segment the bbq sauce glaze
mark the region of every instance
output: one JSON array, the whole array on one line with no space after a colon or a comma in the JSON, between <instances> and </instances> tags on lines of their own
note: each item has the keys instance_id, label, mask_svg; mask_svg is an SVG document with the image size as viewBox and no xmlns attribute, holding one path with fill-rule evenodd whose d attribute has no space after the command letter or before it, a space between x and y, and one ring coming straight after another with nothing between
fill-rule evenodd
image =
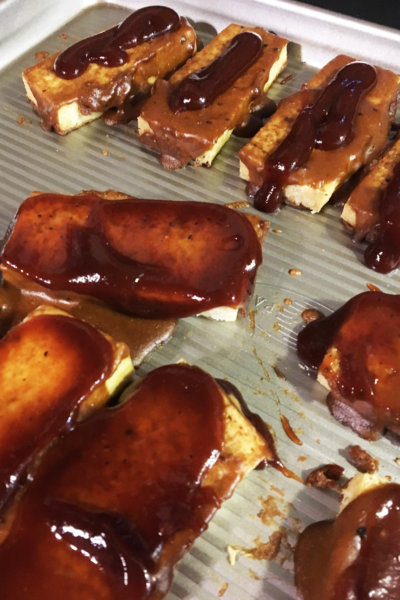
<instances>
[{"instance_id":1,"label":"bbq sauce glaze","mask_svg":"<svg viewBox=\"0 0 400 600\"><path fill-rule=\"evenodd\" d=\"M263 42L260 36L253 32L245 31L232 38L225 50L214 60L208 65L186 77L171 89L169 97L169 107L175 114L187 110L198 110L209 106L219 95L227 90L242 73L246 71L259 57L263 48Z\"/></svg>"},{"instance_id":2,"label":"bbq sauce glaze","mask_svg":"<svg viewBox=\"0 0 400 600\"><path fill-rule=\"evenodd\" d=\"M400 263L400 162L395 167L391 178L388 185L382 194L379 203L379 218L377 226L377 235L375 239L367 248L364 255L366 265L371 268L381 273L387 273L397 268Z\"/></svg>"},{"instance_id":3,"label":"bbq sauce glaze","mask_svg":"<svg viewBox=\"0 0 400 600\"><path fill-rule=\"evenodd\" d=\"M311 525L300 536L295 553L295 574L297 588L304 600L364 600L368 598L383 598L387 600L398 600L400 593L400 574L398 562L400 551L400 485L389 483L365 492L359 496L343 509L335 521L325 521Z\"/></svg>"},{"instance_id":4,"label":"bbq sauce glaze","mask_svg":"<svg viewBox=\"0 0 400 600\"><path fill-rule=\"evenodd\" d=\"M180 19L176 12L169 8L161 6L149 6L137 10L118 25L94 36L85 39L77 43L58 55L54 64L54 70L57 76L64 79L73 79L80 76L87 68L91 62L106 67L116 67L126 63L129 58L126 50L170 32L178 28L180 24Z\"/></svg>"},{"instance_id":5,"label":"bbq sauce glaze","mask_svg":"<svg viewBox=\"0 0 400 600\"><path fill-rule=\"evenodd\" d=\"M254 195L254 206L258 209L265 212L272 212L278 208L282 200L282 190L288 179L290 173L297 169L305 163L314 148L325 151L337 149L349 143L353 134L353 125L359 103L364 94L372 88L376 81L376 72L373 66L360 62L352 62L341 68L323 90L319 91L315 100L315 90L305 90L304 94L309 94L310 99L297 117L288 135L270 156L266 157L263 176L264 182ZM252 185L248 187L248 194L253 194Z\"/></svg>"},{"instance_id":6,"label":"bbq sauce glaze","mask_svg":"<svg viewBox=\"0 0 400 600\"><path fill-rule=\"evenodd\" d=\"M33 482L20 502L12 530L0 549L0 571L3 598L41 600L53 598L55 589L60 600L76 597L83 600L132 598L144 600L156 589L165 591L169 585L174 564L198 535L203 531L220 501L213 489L200 484L219 456L224 435L223 398L214 380L200 369L186 365L171 365L157 369L146 376L126 402L113 409L104 409L95 416L80 424L46 454ZM25 569L21 585L21 564Z\"/></svg>"},{"instance_id":7,"label":"bbq sauce glaze","mask_svg":"<svg viewBox=\"0 0 400 600\"><path fill-rule=\"evenodd\" d=\"M4 405L1 419L0 430L2 442L0 450L0 510L12 496L33 460L59 433L73 426L80 404L90 395L94 387L104 382L110 373L113 363L112 347L106 338L88 324L62 315L48 315L42 314L22 323L11 330L0 340L0 381Z\"/></svg>"},{"instance_id":8,"label":"bbq sauce glaze","mask_svg":"<svg viewBox=\"0 0 400 600\"><path fill-rule=\"evenodd\" d=\"M359 416L359 425L356 418L353 414L354 421L347 423L361 435L372 439L386 427L396 432L400 431L400 405L398 399L398 391L400 384L400 296L379 292L365 292L354 297L331 315L309 323L298 335L297 348L300 357L309 368L317 369L326 379L332 392L332 396L329 401L331 410L335 415L335 410L342 403L350 405ZM331 346L337 349L335 353L325 356ZM363 430L365 420L369 422L368 428Z\"/></svg>"},{"instance_id":9,"label":"bbq sauce glaze","mask_svg":"<svg viewBox=\"0 0 400 600\"><path fill-rule=\"evenodd\" d=\"M238 307L243 310L252 291L256 271L262 259L261 247L254 229L247 218L239 213L223 206L207 203L133 199L109 201L90 194L75 197L49 194L44 194L27 199L20 209L13 228L3 250L2 263L4 272L9 269L52 290L71 291L98 299L115 309L137 317L183 317L219 306Z\"/></svg>"}]
</instances>

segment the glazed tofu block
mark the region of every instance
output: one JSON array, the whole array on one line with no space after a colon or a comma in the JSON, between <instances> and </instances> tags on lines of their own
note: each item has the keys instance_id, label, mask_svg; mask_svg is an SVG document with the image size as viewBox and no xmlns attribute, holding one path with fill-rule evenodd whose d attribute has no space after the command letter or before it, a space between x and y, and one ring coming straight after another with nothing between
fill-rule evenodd
<instances>
[{"instance_id":1,"label":"glazed tofu block","mask_svg":"<svg viewBox=\"0 0 400 600\"><path fill-rule=\"evenodd\" d=\"M201 313L218 319L235 320L239 312L244 313L252 293L256 273L262 258L260 238L267 232L263 222L221 205L192 201L144 200L125 196L115 192L87 192L74 196L55 194L38 194L29 198L21 205L4 246L1 259L1 269L4 279L15 287L25 289L33 285L69 296L74 293L95 299L112 308L135 317L154 318L178 318Z\"/></svg>"},{"instance_id":2,"label":"glazed tofu block","mask_svg":"<svg viewBox=\"0 0 400 600\"><path fill-rule=\"evenodd\" d=\"M240 151L240 176L248 182L248 194L254 198L256 207L267 212L275 211L282 201L298 207L304 207L313 212L319 212L336 190L364 165L379 155L386 145L390 126L394 116L397 99L399 77L391 71L359 62L348 56L340 55L329 62L299 91L281 101L277 110L262 128Z\"/></svg>"},{"instance_id":3,"label":"glazed tofu block","mask_svg":"<svg viewBox=\"0 0 400 600\"><path fill-rule=\"evenodd\" d=\"M82 599L122 600L127 598L159 600L165 596L171 583L174 566L201 533L223 501L227 499L244 476L261 462L271 457L269 447L218 382L199 368L183 364L163 366L149 373L126 394L123 401L111 410L106 408L79 425L48 452L32 484L20 502L7 538L0 547L0 571L2 579L2 592L6 597L20 600L29 598L33 589L39 598L49 598L56 588L59 600ZM20 560L24 565L24 586L20 585Z\"/></svg>"},{"instance_id":4,"label":"glazed tofu block","mask_svg":"<svg viewBox=\"0 0 400 600\"><path fill-rule=\"evenodd\" d=\"M398 392L400 365L400 348L398 332L400 325L400 296L381 292L366 292L357 295L328 317L321 318L307 325L299 334L297 343L299 356L307 366L317 370L319 382L330 391L326 402L333 416L341 423L348 426L360 436L366 439L377 439L386 429L400 435L400 406L398 400Z\"/></svg>"},{"instance_id":5,"label":"glazed tofu block","mask_svg":"<svg viewBox=\"0 0 400 600\"><path fill-rule=\"evenodd\" d=\"M253 105L257 103L286 65L287 61L287 40L272 34L259 27L253 28L232 24L225 29L172 76L169 81L158 80L154 93L146 102L138 120L140 141L158 151L162 165L168 169L176 169L190 163L196 166L211 166L215 157L229 138L235 128L248 118Z\"/></svg>"},{"instance_id":6,"label":"glazed tofu block","mask_svg":"<svg viewBox=\"0 0 400 600\"><path fill-rule=\"evenodd\" d=\"M344 205L341 217L344 223L353 233L356 239L360 240L367 236L373 235L373 231L379 220L379 208L381 195L387 188L390 181L393 176L395 167L400 163L400 138L398 138L374 164L365 176L355 188Z\"/></svg>"},{"instance_id":7,"label":"glazed tofu block","mask_svg":"<svg viewBox=\"0 0 400 600\"><path fill-rule=\"evenodd\" d=\"M18 325L12 328L0 341L0 379L2 394L0 428L0 511L12 497L34 462L54 439L70 428L77 419L83 419L104 404L133 371L128 349L125 345L112 339L83 321L73 318L67 313L51 307L39 307Z\"/></svg>"},{"instance_id":8,"label":"glazed tofu block","mask_svg":"<svg viewBox=\"0 0 400 600\"><path fill-rule=\"evenodd\" d=\"M338 598L352 598L356 599L377 597L396 598L400 595L399 577L394 576L399 550L398 530L399 526L400 485L374 475L356 475L348 484L336 519L323 521L311 524L300 535L295 552L295 575L297 590L303 600L334 600Z\"/></svg>"},{"instance_id":9,"label":"glazed tofu block","mask_svg":"<svg viewBox=\"0 0 400 600\"><path fill-rule=\"evenodd\" d=\"M120 24L106 31L77 43L63 52L53 55L26 69L22 75L27 95L40 118L44 130L52 129L63 135L99 117L111 109L122 109L124 103L149 93L157 79L168 75L196 52L196 34L188 22L166 7L150 6L136 11Z\"/></svg>"}]
</instances>

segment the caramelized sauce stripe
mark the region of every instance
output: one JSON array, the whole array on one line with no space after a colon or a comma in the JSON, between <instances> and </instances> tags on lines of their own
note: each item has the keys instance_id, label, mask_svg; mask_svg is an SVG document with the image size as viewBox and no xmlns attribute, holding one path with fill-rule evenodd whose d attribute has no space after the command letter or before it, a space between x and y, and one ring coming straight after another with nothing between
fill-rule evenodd
<instances>
[{"instance_id":1,"label":"caramelized sauce stripe","mask_svg":"<svg viewBox=\"0 0 400 600\"><path fill-rule=\"evenodd\" d=\"M165 593L170 583L173 565L204 529L220 501L212 488L201 483L218 458L223 442L225 429L223 397L215 381L199 368L186 365L169 365L153 371L144 378L124 403L112 409L104 408L94 416L81 423L47 452L30 487L20 502L11 532L0 548L0 571L3 598L38 600L52 599L56 588L59 600L69 600L74 597L86 600L123 598L148 599L157 589ZM21 564L24 564L24 584L21 585Z\"/></svg>"},{"instance_id":2,"label":"caramelized sauce stripe","mask_svg":"<svg viewBox=\"0 0 400 600\"><path fill-rule=\"evenodd\" d=\"M329 317L322 318L307 325L299 334L297 345L300 358L311 368L318 368L327 381L331 390L338 393L342 399L353 404L369 420L377 425L398 429L400 414L398 399L398 391L400 383L400 339L397 333L400 329L400 295L392 295L377 291L363 293L356 296ZM331 346L336 349L334 357L328 355L324 357Z\"/></svg>"},{"instance_id":3,"label":"caramelized sauce stripe","mask_svg":"<svg viewBox=\"0 0 400 600\"><path fill-rule=\"evenodd\" d=\"M2 254L3 268L10 269L52 290L71 291L98 299L115 309L139 317L176 318L190 315L219 306L233 306L244 307L251 293L257 269L262 260L261 247L253 227L244 215L220 205L207 203L133 199L109 201L90 195L74 197L43 195L28 199L21 207L15 225Z\"/></svg>"},{"instance_id":4,"label":"caramelized sauce stripe","mask_svg":"<svg viewBox=\"0 0 400 600\"><path fill-rule=\"evenodd\" d=\"M366 250L364 255L366 265L370 268L381 273L387 273L397 268L400 263L400 163L398 163L394 169L393 175L388 185L382 194L379 203L379 219L377 227L378 234L375 240Z\"/></svg>"},{"instance_id":5,"label":"caramelized sauce stripe","mask_svg":"<svg viewBox=\"0 0 400 600\"><path fill-rule=\"evenodd\" d=\"M376 81L376 72L373 66L360 62L352 62L341 68L323 90L318 93L315 100L307 103L297 117L288 135L270 156L266 157L263 177L264 183L254 195L254 206L260 210L267 212L272 212L278 208L282 199L283 188L286 183L291 172L297 169L305 163L314 148L325 151L333 150L345 145L351 140L353 133L353 125L358 105L362 97L372 88ZM303 93L309 94L311 98L315 98L315 90L307 90Z\"/></svg>"},{"instance_id":6,"label":"caramelized sauce stripe","mask_svg":"<svg viewBox=\"0 0 400 600\"><path fill-rule=\"evenodd\" d=\"M243 73L255 62L262 52L263 42L260 36L254 32L246 31L235 36L221 54L207 66L189 75L172 88L169 97L169 107L175 114L187 110L198 110L206 107L213 103L216 98L230 87L239 76Z\"/></svg>"},{"instance_id":7,"label":"caramelized sauce stripe","mask_svg":"<svg viewBox=\"0 0 400 600\"><path fill-rule=\"evenodd\" d=\"M35 458L62 431L71 428L80 403L91 393L94 386L105 380L111 371L113 358L110 344L103 335L87 324L62 315L39 315L10 330L0 342L0 383L4 394L1 427L2 448L0 452L0 510L14 493L20 481ZM40 379L36 383L26 384L18 373L15 377L15 384L9 380L14 367ZM37 349L32 350L32 343L37 344ZM11 355L16 363L10 365ZM6 402L12 403L9 410ZM36 369L44 370L38 373Z\"/></svg>"},{"instance_id":8,"label":"caramelized sauce stripe","mask_svg":"<svg viewBox=\"0 0 400 600\"><path fill-rule=\"evenodd\" d=\"M87 68L91 62L106 67L116 67L126 63L129 58L126 50L165 34L178 28L180 23L179 17L176 12L169 8L161 6L149 6L137 10L118 25L94 36L85 39L77 43L58 55L54 64L54 70L57 76L64 79L73 79L80 76Z\"/></svg>"},{"instance_id":9,"label":"caramelized sauce stripe","mask_svg":"<svg viewBox=\"0 0 400 600\"><path fill-rule=\"evenodd\" d=\"M400 592L400 575L398 567L398 557L400 553L400 486L396 484L387 484L365 492L352 501L339 515L335 522L326 521L312 525L301 534L295 553L295 571L297 587L303 600L341 600L349 598L353 600L363 600L367 598L385 598L385 600L398 600Z\"/></svg>"}]
</instances>

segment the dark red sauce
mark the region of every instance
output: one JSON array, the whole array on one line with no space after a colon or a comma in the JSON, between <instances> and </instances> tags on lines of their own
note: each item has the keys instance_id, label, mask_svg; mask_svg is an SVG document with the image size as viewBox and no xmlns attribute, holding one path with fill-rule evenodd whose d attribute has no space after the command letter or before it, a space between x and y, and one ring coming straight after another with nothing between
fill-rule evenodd
<instances>
[{"instance_id":1,"label":"dark red sauce","mask_svg":"<svg viewBox=\"0 0 400 600\"><path fill-rule=\"evenodd\" d=\"M377 426L397 429L400 422L400 408L398 400L398 392L400 381L400 296L377 292L365 292L354 297L338 310L329 316L310 323L299 333L297 345L299 356L309 367L320 370L327 380L331 391L339 393L340 397L351 403ZM330 346L337 349L337 365L333 370L330 357L323 361L325 355Z\"/></svg>"},{"instance_id":2,"label":"dark red sauce","mask_svg":"<svg viewBox=\"0 0 400 600\"><path fill-rule=\"evenodd\" d=\"M44 194L27 200L21 207L13 230L3 250L2 265L52 290L72 291L99 299L116 309L134 316L149 317L183 317L219 306L236 306L243 310L252 291L255 275L262 258L261 247L253 227L244 215L223 206L207 203L132 199L117 201L102 200L94 195L74 197Z\"/></svg>"},{"instance_id":3,"label":"dark red sauce","mask_svg":"<svg viewBox=\"0 0 400 600\"><path fill-rule=\"evenodd\" d=\"M216 382L200 369L186 365L170 365L154 370L141 381L136 391L127 401L113 409L104 409L95 416L82 423L50 449L43 460L33 482L20 502L17 515L9 535L0 548L0 570L2 598L41 600L52 599L56 588L59 600L68 600L72 598L112 600L130 598L145 600L157 589L165 593L170 583L173 566L185 550L204 529L220 501L213 489L202 484L204 478L219 456L224 435L223 400ZM172 542L176 534L180 540L176 547ZM21 585L21 564L25 572ZM162 565L158 561L163 552Z\"/></svg>"},{"instance_id":4,"label":"dark red sauce","mask_svg":"<svg viewBox=\"0 0 400 600\"><path fill-rule=\"evenodd\" d=\"M94 63L107 67L116 67L126 63L129 58L126 50L177 29L180 23L180 19L176 12L169 8L161 6L149 6L137 10L118 25L94 36L85 39L75 44L60 54L56 59L54 65L54 70L57 76L64 79L72 79L81 75L87 68L90 63Z\"/></svg>"},{"instance_id":5,"label":"dark red sauce","mask_svg":"<svg viewBox=\"0 0 400 600\"><path fill-rule=\"evenodd\" d=\"M263 42L258 34L249 31L245 31L235 36L230 42L225 50L213 61L205 67L187 76L172 89L169 98L169 106L174 113L190 110L198 110L208 106L222 93L228 89L239 76L243 73L255 62L262 52Z\"/></svg>"},{"instance_id":6,"label":"dark red sauce","mask_svg":"<svg viewBox=\"0 0 400 600\"><path fill-rule=\"evenodd\" d=\"M270 117L276 110L276 103L265 95L252 107L250 112L245 121L235 128L233 132L237 137L246 137L251 139L263 125L266 119Z\"/></svg>"},{"instance_id":7,"label":"dark red sauce","mask_svg":"<svg viewBox=\"0 0 400 600\"><path fill-rule=\"evenodd\" d=\"M254 204L256 208L265 212L272 212L278 208L282 199L282 189L291 173L305 163L314 148L326 151L337 149L349 143L353 135L353 125L358 105L363 95L371 89L376 81L376 72L373 66L360 62L352 62L341 68L324 89L319 92L315 101L306 105L299 114L295 121L289 134L272 154L266 158L263 175L264 183L254 195ZM315 90L306 90L311 96Z\"/></svg>"},{"instance_id":8,"label":"dark red sauce","mask_svg":"<svg viewBox=\"0 0 400 600\"><path fill-rule=\"evenodd\" d=\"M154 566L147 544L138 531L134 524L119 514L110 511L90 510L72 503L47 498L45 502L45 509L48 515L47 524L55 538L62 542L72 550L80 553L85 561L89 560L97 565L100 569L104 571L118 599L130 600L134 597L146 597L150 593L154 583L150 574L151 570Z\"/></svg>"},{"instance_id":9,"label":"dark red sauce","mask_svg":"<svg viewBox=\"0 0 400 600\"><path fill-rule=\"evenodd\" d=\"M379 220L377 228L378 233L376 238L372 244L366 249L364 257L367 266L381 273L387 273L397 268L400 263L400 162L395 167L391 180L382 195L379 204Z\"/></svg>"},{"instance_id":10,"label":"dark red sauce","mask_svg":"<svg viewBox=\"0 0 400 600\"><path fill-rule=\"evenodd\" d=\"M14 493L31 462L60 432L71 426L80 404L89 394L95 385L105 380L111 370L113 357L110 343L95 329L82 321L59 315L41 315L16 326L0 341L0 386L4 395L3 403L11 402L9 413L5 405L2 411L2 421L0 427L2 443L0 450L0 510ZM24 368L28 377L37 377L37 382L27 387L23 378ZM12 384L9 379L14 369L18 369Z\"/></svg>"},{"instance_id":11,"label":"dark red sauce","mask_svg":"<svg viewBox=\"0 0 400 600\"><path fill-rule=\"evenodd\" d=\"M295 571L297 588L304 600L343 600L347 599L362 600L369 598L383 598L387 600L398 600L400 593L400 573L398 559L400 552L400 485L389 483L361 494L340 513L335 522L326 521L309 526L301 535L295 551Z\"/></svg>"}]
</instances>

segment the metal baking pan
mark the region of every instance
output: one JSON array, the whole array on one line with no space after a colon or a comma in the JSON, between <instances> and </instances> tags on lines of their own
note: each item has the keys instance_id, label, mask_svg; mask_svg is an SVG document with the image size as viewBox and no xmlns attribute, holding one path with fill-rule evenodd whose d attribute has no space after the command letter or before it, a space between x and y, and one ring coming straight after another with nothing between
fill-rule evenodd
<instances>
[{"instance_id":1,"label":"metal baking pan","mask_svg":"<svg viewBox=\"0 0 400 600\"><path fill-rule=\"evenodd\" d=\"M286 466L301 476L325 462L341 463L348 477L356 473L344 457L347 445L360 444L380 461L380 473L400 480L396 458L400 453L398 442L387 437L373 443L364 442L348 429L339 425L330 416L324 402L326 392L300 368L295 350L296 334L302 325L301 312L312 306L328 313L370 283L389 293L400 292L400 273L382 276L369 270L361 263L361 247L354 245L340 223L338 210L328 205L319 216L287 207L269 217L272 225L263 247L264 262L258 273L254 299L254 323L247 317L234 323L217 323L198 318L182 319L172 340L151 355L139 369L138 374L182 358L236 384L251 407L269 423L275 434L278 452ZM186 168L177 172L163 171L154 152L139 146L135 123L110 129L99 120L63 137L43 131L26 98L21 78L21 70L34 63L36 51L55 52L82 38L113 25L143 3L127 0L119 3L45 0L35 4L26 0L3 0L0 4L0 161L1 183L0 236L4 233L19 204L34 190L75 193L83 189L115 189L138 197L203 200L224 203L245 200L244 182L239 179L237 153L244 141L233 137L209 169ZM338 499L329 492L308 488L271 468L253 472L237 489L179 565L167 600L187 599L208 600L223 596L228 600L258 599L290 600L295 598L292 547L299 531L312 521L334 516ZM295 90L329 59L342 52L399 71L398 52L400 32L284 0L231 0L228 4L205 0L200 3L181 1L167 4L191 19L205 41L230 22L263 26L291 40L289 65L271 89L270 96L276 101ZM239 554L235 566L228 563L227 546L260 549L278 529L282 535L280 550L273 560L258 560ZM284 433L280 415L285 415L303 445L296 445ZM302 272L295 278L288 274L292 267Z\"/></svg>"}]
</instances>

